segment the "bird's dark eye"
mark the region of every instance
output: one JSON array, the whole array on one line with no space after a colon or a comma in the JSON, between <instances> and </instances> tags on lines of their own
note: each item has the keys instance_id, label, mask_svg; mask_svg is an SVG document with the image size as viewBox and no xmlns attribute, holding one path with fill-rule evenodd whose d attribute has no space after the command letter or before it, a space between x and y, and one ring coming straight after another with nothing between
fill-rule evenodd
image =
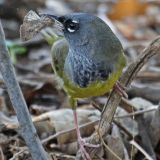
<instances>
[{"instance_id":1,"label":"bird's dark eye","mask_svg":"<svg viewBox=\"0 0 160 160\"><path fill-rule=\"evenodd\" d=\"M78 30L79 29L79 25L78 21L72 20L67 20L65 23L65 27L68 32L72 33Z\"/></svg>"}]
</instances>

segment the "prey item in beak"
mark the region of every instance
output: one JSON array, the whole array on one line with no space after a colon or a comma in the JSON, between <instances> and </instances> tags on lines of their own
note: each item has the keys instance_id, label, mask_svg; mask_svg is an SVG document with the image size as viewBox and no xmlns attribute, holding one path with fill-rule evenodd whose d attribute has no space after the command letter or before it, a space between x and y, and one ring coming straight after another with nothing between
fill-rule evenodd
<instances>
[{"instance_id":1,"label":"prey item in beak","mask_svg":"<svg viewBox=\"0 0 160 160\"><path fill-rule=\"evenodd\" d=\"M41 14L40 17L46 17L54 21L53 30L54 28L55 32L57 32L58 35L62 36L63 34L64 27L63 23L59 20L59 16L57 16L49 14Z\"/></svg>"},{"instance_id":2,"label":"prey item in beak","mask_svg":"<svg viewBox=\"0 0 160 160\"><path fill-rule=\"evenodd\" d=\"M41 30L47 27L51 27L54 26L55 22L56 21L50 18L45 16L41 16L41 17L35 12L31 10L27 14L24 18L23 23L20 28L20 36L23 41L26 41L31 39L39 33L40 33Z\"/></svg>"},{"instance_id":3,"label":"prey item in beak","mask_svg":"<svg viewBox=\"0 0 160 160\"><path fill-rule=\"evenodd\" d=\"M40 14L40 17L47 17L51 19L59 21L59 16L48 14Z\"/></svg>"}]
</instances>

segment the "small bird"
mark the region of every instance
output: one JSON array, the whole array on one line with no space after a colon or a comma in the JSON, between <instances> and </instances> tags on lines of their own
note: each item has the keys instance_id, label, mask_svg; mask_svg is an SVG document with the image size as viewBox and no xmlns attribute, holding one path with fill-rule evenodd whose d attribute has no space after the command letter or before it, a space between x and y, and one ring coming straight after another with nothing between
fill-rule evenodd
<instances>
[{"instance_id":1,"label":"small bird","mask_svg":"<svg viewBox=\"0 0 160 160\"><path fill-rule=\"evenodd\" d=\"M90 144L88 144L82 139L78 125L77 115L76 111L77 103L78 98L84 98L103 95L108 92L114 87L117 89L120 94L124 94L124 90L118 81L118 80L122 73L122 71L126 64L126 60L121 43L109 27L104 21L97 17L93 15L86 13L72 13L62 16L58 16L46 14L49 17L54 20L58 21L62 25L57 25L57 28L63 33L63 37L54 43L52 49L52 63L53 69L55 73L60 79L64 89L68 96L70 104L73 110L74 119L77 135L79 145L80 149L83 159L87 160L91 160L90 155L86 151L85 146L93 146Z\"/></svg>"}]
</instances>

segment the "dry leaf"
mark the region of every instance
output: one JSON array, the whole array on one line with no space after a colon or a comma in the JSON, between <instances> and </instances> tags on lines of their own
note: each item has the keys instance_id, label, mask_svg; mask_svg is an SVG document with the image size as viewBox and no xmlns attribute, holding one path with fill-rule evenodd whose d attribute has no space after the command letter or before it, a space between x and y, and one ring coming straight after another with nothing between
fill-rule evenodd
<instances>
[{"instance_id":1,"label":"dry leaf","mask_svg":"<svg viewBox=\"0 0 160 160\"><path fill-rule=\"evenodd\" d=\"M36 35L44 28L48 26L52 26L53 25L55 21L45 16L41 16L41 17L35 13L35 12L31 10L32 11L29 11L27 15L24 18L23 24L21 25L20 30L20 36L23 41L26 41L33 38Z\"/></svg>"}]
</instances>

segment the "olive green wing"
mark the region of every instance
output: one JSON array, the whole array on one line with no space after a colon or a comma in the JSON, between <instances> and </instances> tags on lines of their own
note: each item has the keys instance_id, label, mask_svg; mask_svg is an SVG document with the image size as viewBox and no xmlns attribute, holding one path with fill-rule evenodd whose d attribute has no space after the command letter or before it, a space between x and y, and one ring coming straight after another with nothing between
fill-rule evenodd
<instances>
[{"instance_id":1,"label":"olive green wing","mask_svg":"<svg viewBox=\"0 0 160 160\"><path fill-rule=\"evenodd\" d=\"M65 60L69 50L69 46L68 43L65 38L63 38L59 40L54 43L51 50L52 62L52 66L55 73L56 74L61 78L63 78L64 68Z\"/></svg>"}]
</instances>

